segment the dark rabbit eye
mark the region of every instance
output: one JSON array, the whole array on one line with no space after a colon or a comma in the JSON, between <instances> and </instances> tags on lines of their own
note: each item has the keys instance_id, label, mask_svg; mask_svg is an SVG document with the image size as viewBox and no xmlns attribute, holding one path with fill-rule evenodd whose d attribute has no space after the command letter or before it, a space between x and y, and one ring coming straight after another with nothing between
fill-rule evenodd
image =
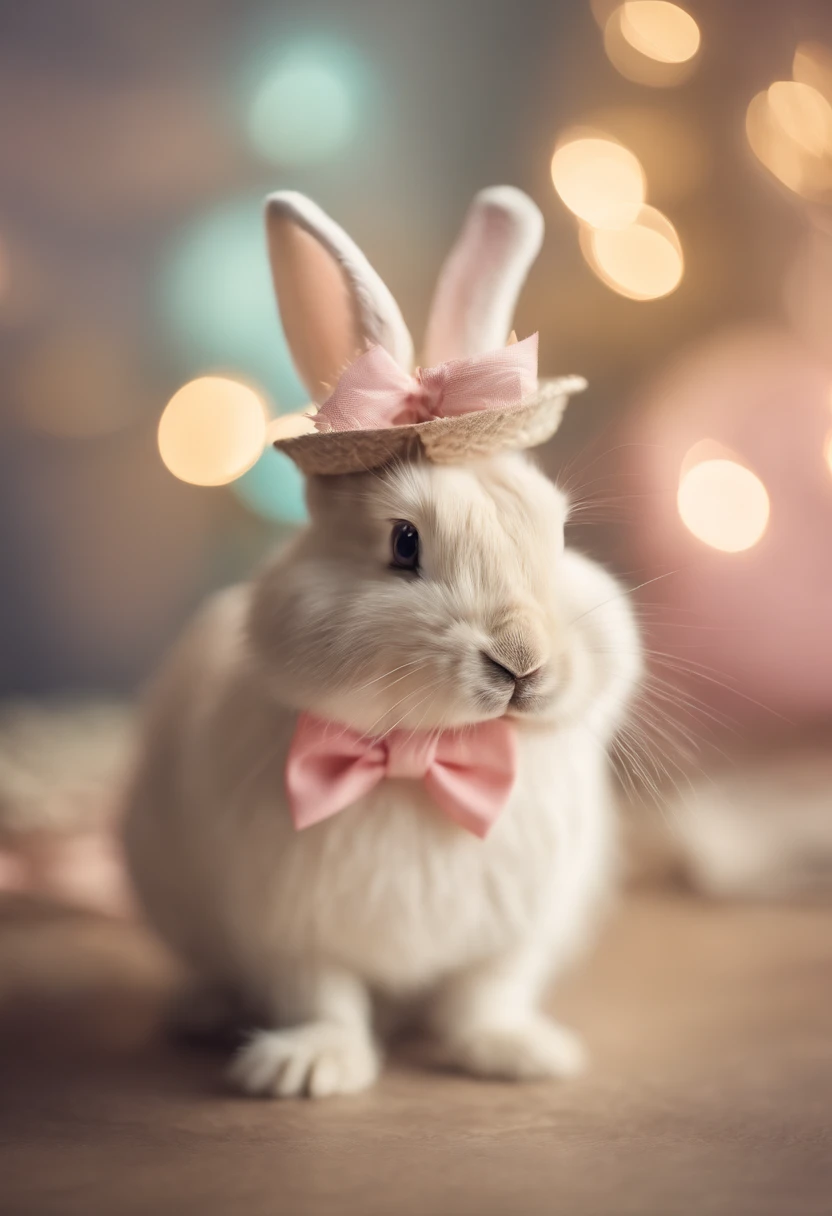
<instances>
[{"instance_id":1,"label":"dark rabbit eye","mask_svg":"<svg viewBox=\"0 0 832 1216\"><path fill-rule=\"evenodd\" d=\"M411 523L402 520L395 523L392 530L391 539L391 564L397 568L415 571L419 566L419 535L415 527Z\"/></svg>"}]
</instances>

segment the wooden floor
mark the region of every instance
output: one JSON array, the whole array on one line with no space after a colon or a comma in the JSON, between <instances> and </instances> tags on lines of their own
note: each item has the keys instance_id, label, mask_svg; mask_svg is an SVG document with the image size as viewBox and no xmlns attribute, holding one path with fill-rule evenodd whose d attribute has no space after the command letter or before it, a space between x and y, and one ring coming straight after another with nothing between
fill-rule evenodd
<instances>
[{"instance_id":1,"label":"wooden floor","mask_svg":"<svg viewBox=\"0 0 832 1216\"><path fill-rule=\"evenodd\" d=\"M164 962L138 929L10 902L0 905L0 1208L4 1216L218 1215L357 1216L594 1214L631 1216L799 1216L832 1212L832 910L714 906L668 893L632 897L610 924L590 965L564 985L555 1002L559 1015L584 1033L593 1052L592 1072L564 1085L500 1086L426 1072L407 1059L393 1064L372 1093L320 1103L248 1101L223 1091L220 1055L170 1046L159 1033L159 1011L171 978Z\"/></svg>"}]
</instances>

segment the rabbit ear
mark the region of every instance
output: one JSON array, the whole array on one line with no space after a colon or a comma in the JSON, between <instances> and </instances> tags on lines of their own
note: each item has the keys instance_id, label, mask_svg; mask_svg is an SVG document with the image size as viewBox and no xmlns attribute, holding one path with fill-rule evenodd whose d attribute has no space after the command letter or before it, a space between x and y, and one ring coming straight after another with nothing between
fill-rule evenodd
<instances>
[{"instance_id":1,"label":"rabbit ear","mask_svg":"<svg viewBox=\"0 0 832 1216\"><path fill-rule=\"evenodd\" d=\"M516 188L504 186L484 190L476 196L465 220L461 233L442 268L429 315L424 354L425 364L430 365L452 358L472 356L498 347L506 342L517 298L528 271L541 246L543 235L543 219L539 210L529 197Z\"/></svg>"},{"instance_id":2,"label":"rabbit ear","mask_svg":"<svg viewBox=\"0 0 832 1216\"><path fill-rule=\"evenodd\" d=\"M266 202L266 222L270 261L281 318L295 366L315 402L325 401L344 368L371 345L380 344L405 368L410 371L413 350L411 338L392 295L353 241L312 201L295 191L270 194Z\"/></svg>"}]
</instances>

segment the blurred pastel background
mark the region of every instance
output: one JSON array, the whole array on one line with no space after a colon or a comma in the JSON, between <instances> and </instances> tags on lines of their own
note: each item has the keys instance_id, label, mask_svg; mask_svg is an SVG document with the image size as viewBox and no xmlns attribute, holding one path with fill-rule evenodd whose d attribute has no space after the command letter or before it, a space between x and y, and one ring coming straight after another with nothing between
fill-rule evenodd
<instances>
[{"instance_id":1,"label":"blurred pastel background","mask_svg":"<svg viewBox=\"0 0 832 1216\"><path fill-rule=\"evenodd\" d=\"M830 1210L832 744L832 0L134 0L0 0L0 1206L5 1214L333 1213L636 1213L640 1216L812 1216ZM113 829L142 686L190 614L211 590L241 578L304 519L301 478L268 442L305 401L286 352L271 290L261 213L263 195L280 188L308 193L354 237L389 285L418 339L440 265L477 190L504 182L524 189L543 210L547 237L517 310L517 336L540 331L541 374L582 373L590 382L539 459L573 497L568 540L609 564L634 590L650 660L645 689L616 745L630 883L595 952L557 992L557 1016L586 1035L593 1066L582 1080L516 1089L426 1072L396 1054L374 1094L320 1104L242 1103L219 1087L220 1058L172 1048L162 1030L181 979L131 910Z\"/></svg>"},{"instance_id":2,"label":"blurred pastel background","mask_svg":"<svg viewBox=\"0 0 832 1216\"><path fill-rule=\"evenodd\" d=\"M261 554L303 519L302 484L293 466L268 446L278 417L305 404L281 334L271 291L261 224L261 197L275 187L308 192L350 232L390 285L415 333L420 332L438 267L476 190L505 181L527 190L544 212L548 236L518 310L517 332L540 331L542 373L582 372L591 384L541 458L574 495L572 541L612 564L638 591L657 674L651 724L681 713L689 734L757 738L816 728L832 715L832 7L824 0L672 3L656 0L484 4L472 2L182 0L134 5L92 0L42 0L0 7L0 697L132 696L196 604L211 589L245 575Z\"/></svg>"}]
</instances>

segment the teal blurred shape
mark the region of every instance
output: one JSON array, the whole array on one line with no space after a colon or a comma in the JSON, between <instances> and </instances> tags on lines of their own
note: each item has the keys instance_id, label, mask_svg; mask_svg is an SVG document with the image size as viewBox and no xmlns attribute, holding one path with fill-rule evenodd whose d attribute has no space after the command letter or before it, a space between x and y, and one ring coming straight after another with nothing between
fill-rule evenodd
<instances>
[{"instance_id":1,"label":"teal blurred shape","mask_svg":"<svg viewBox=\"0 0 832 1216\"><path fill-rule=\"evenodd\" d=\"M294 370L278 315L269 268L261 196L230 202L203 216L184 232L161 276L162 315L178 351L190 374L219 370L237 374L267 391L279 412L298 408L309 400Z\"/></svg>"},{"instance_id":2,"label":"teal blurred shape","mask_svg":"<svg viewBox=\"0 0 832 1216\"><path fill-rule=\"evenodd\" d=\"M230 487L246 506L261 517L273 522L291 524L302 523L308 518L304 500L304 479L299 469L287 455L269 446L264 452L259 461Z\"/></svg>"},{"instance_id":3,"label":"teal blurred shape","mask_svg":"<svg viewBox=\"0 0 832 1216\"><path fill-rule=\"evenodd\" d=\"M292 167L319 163L348 146L355 134L366 78L366 67L346 45L315 40L309 40L285 46L263 48L255 54L248 72L246 128L250 142L257 153L270 162Z\"/></svg>"}]
</instances>

